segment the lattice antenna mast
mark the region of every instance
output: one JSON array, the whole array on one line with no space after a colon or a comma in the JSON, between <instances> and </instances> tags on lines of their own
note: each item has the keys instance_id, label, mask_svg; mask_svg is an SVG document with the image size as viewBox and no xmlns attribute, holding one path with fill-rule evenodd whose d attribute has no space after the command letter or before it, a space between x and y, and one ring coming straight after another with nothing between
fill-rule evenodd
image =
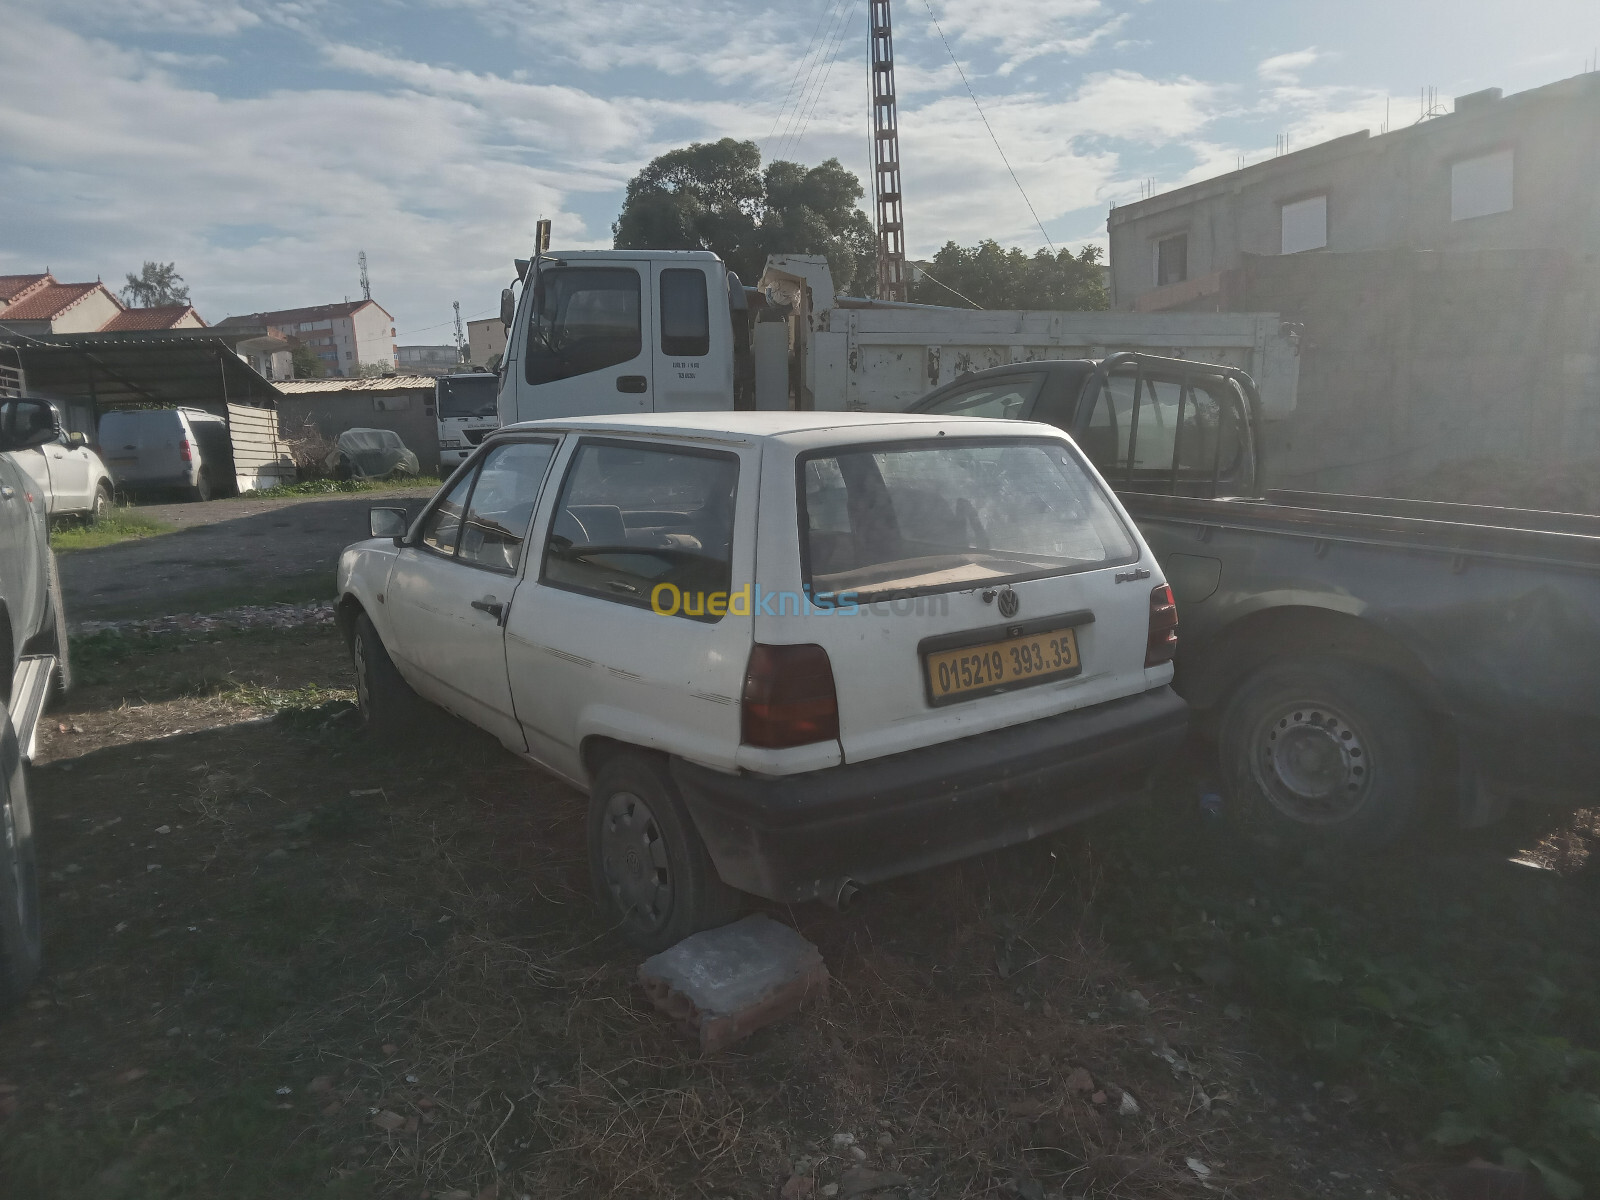
<instances>
[{"instance_id":1,"label":"lattice antenna mast","mask_svg":"<svg viewBox=\"0 0 1600 1200\"><path fill-rule=\"evenodd\" d=\"M908 298L901 179L891 25L890 0L870 0L870 42L874 170L873 184L878 242L877 263L877 290L879 299L901 301Z\"/></svg>"},{"instance_id":2,"label":"lattice antenna mast","mask_svg":"<svg viewBox=\"0 0 1600 1200\"><path fill-rule=\"evenodd\" d=\"M455 343L458 355L458 362L466 362L466 345L461 318L459 301L454 301L453 305L454 313L454 331Z\"/></svg>"},{"instance_id":3,"label":"lattice antenna mast","mask_svg":"<svg viewBox=\"0 0 1600 1200\"><path fill-rule=\"evenodd\" d=\"M360 271L360 283L364 300L371 301L371 292L368 272L367 257L363 249L358 255L358 260Z\"/></svg>"}]
</instances>

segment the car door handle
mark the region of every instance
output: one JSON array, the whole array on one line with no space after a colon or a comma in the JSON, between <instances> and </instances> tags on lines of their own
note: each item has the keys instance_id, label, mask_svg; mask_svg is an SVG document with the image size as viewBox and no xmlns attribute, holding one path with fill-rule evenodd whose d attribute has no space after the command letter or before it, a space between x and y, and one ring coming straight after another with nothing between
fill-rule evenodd
<instances>
[{"instance_id":1,"label":"car door handle","mask_svg":"<svg viewBox=\"0 0 1600 1200\"><path fill-rule=\"evenodd\" d=\"M503 619L505 608L503 604L491 598L486 598L481 600L474 600L470 602L472 608L486 613L492 616L498 621Z\"/></svg>"},{"instance_id":2,"label":"car door handle","mask_svg":"<svg viewBox=\"0 0 1600 1200\"><path fill-rule=\"evenodd\" d=\"M628 393L643 393L647 391L648 385L646 377L641 375L625 375L617 377L616 387L619 392Z\"/></svg>"}]
</instances>

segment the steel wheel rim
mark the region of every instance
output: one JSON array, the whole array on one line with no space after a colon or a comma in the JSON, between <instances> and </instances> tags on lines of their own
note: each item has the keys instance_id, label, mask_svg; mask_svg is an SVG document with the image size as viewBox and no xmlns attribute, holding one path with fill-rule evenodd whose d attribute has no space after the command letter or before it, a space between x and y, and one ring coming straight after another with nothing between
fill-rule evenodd
<instances>
[{"instance_id":1,"label":"steel wheel rim","mask_svg":"<svg viewBox=\"0 0 1600 1200\"><path fill-rule=\"evenodd\" d=\"M1330 826L1350 819L1364 806L1370 793L1373 772L1368 744L1357 728L1335 708L1317 701L1278 706L1259 723L1251 742L1251 772L1272 807L1298 823Z\"/></svg>"},{"instance_id":2,"label":"steel wheel rim","mask_svg":"<svg viewBox=\"0 0 1600 1200\"><path fill-rule=\"evenodd\" d=\"M671 912L674 889L668 854L660 826L647 804L633 792L619 791L608 797L602 815L600 830L600 855L604 885L625 921L649 932L660 928L668 921Z\"/></svg>"}]
</instances>

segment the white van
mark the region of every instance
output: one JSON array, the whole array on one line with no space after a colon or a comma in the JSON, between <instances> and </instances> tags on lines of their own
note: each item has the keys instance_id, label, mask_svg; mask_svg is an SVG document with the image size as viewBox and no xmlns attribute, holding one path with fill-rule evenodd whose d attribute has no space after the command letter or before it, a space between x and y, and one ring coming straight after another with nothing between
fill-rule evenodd
<instances>
[{"instance_id":1,"label":"white van","mask_svg":"<svg viewBox=\"0 0 1600 1200\"><path fill-rule=\"evenodd\" d=\"M99 439L103 455L116 486L123 491L183 490L190 499L200 501L237 492L227 421L198 407L169 409L112 411L100 418Z\"/></svg>"}]
</instances>

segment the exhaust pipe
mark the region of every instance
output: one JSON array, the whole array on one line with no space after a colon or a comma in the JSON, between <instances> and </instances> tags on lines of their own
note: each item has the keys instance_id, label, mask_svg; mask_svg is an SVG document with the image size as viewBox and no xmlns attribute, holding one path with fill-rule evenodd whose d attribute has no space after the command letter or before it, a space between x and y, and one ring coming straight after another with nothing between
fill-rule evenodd
<instances>
[{"instance_id":1,"label":"exhaust pipe","mask_svg":"<svg viewBox=\"0 0 1600 1200\"><path fill-rule=\"evenodd\" d=\"M846 877L837 881L821 898L826 905L836 911L845 911L850 907L854 898L861 890L860 885Z\"/></svg>"}]
</instances>

